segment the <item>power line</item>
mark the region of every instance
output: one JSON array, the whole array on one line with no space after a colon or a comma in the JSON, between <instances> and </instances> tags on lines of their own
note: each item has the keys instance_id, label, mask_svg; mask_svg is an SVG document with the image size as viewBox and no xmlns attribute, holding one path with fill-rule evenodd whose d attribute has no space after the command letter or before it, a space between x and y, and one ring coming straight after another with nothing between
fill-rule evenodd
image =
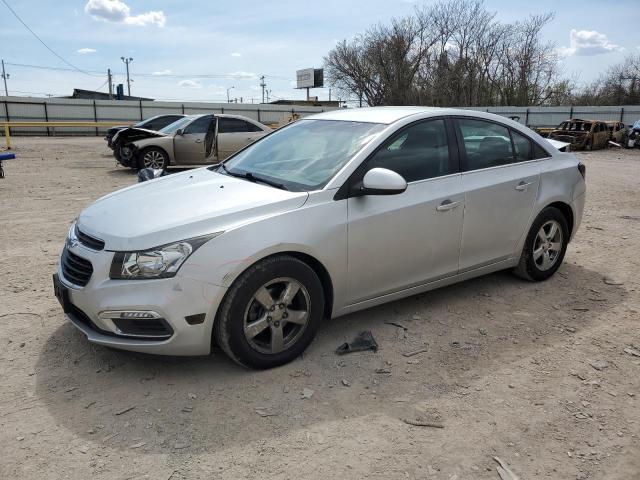
<instances>
[{"instance_id":1,"label":"power line","mask_svg":"<svg viewBox=\"0 0 640 480\"><path fill-rule=\"evenodd\" d=\"M12 8L7 2L6 0L1 0L4 4L25 28L46 48L53 54L63 62L79 72L91 76L91 74L77 67L65 59L50 47L32 30Z\"/></svg>"},{"instance_id":2,"label":"power line","mask_svg":"<svg viewBox=\"0 0 640 480\"><path fill-rule=\"evenodd\" d=\"M253 76L241 74L169 74L147 73L136 73L136 76L160 78L172 78L215 79L243 79L250 80L259 78L257 75ZM17 67L49 70L62 71L76 71L75 69L29 64L5 62L5 64ZM280 76L268 75L263 75L267 78L271 78L287 80L292 80L289 78ZM89 73L93 75L104 75L101 71L86 70L82 73ZM113 72L114 75L119 75L126 76L126 72Z\"/></svg>"}]
</instances>

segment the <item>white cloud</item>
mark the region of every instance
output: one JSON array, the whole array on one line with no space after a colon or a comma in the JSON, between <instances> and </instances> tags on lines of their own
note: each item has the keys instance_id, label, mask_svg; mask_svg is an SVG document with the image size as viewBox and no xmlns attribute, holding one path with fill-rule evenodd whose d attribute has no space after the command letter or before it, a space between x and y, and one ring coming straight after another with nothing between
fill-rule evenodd
<instances>
[{"instance_id":1,"label":"white cloud","mask_svg":"<svg viewBox=\"0 0 640 480\"><path fill-rule=\"evenodd\" d=\"M570 33L570 47L560 47L557 52L563 56L570 56L574 55L581 56L590 56L607 53L614 51L622 51L624 48L609 41L605 34L594 31L572 29Z\"/></svg>"},{"instance_id":2,"label":"white cloud","mask_svg":"<svg viewBox=\"0 0 640 480\"><path fill-rule=\"evenodd\" d=\"M92 48L82 48L78 50L77 49L77 53L82 54L89 54L97 52L97 50Z\"/></svg>"},{"instance_id":3,"label":"white cloud","mask_svg":"<svg viewBox=\"0 0 640 480\"><path fill-rule=\"evenodd\" d=\"M233 57L238 57L236 58L242 57L242 54L238 52L232 52L230 55Z\"/></svg>"},{"instance_id":4,"label":"white cloud","mask_svg":"<svg viewBox=\"0 0 640 480\"><path fill-rule=\"evenodd\" d=\"M150 11L135 15L131 15L131 11L129 6L121 0L87 0L84 11L95 19L116 23L121 23L130 25L143 26L151 24L160 27L164 27L166 22L166 18L163 11Z\"/></svg>"},{"instance_id":5,"label":"white cloud","mask_svg":"<svg viewBox=\"0 0 640 480\"><path fill-rule=\"evenodd\" d=\"M251 73L243 71L235 71L237 72L233 72L229 73L229 77L230 76L241 78L249 78L247 79L253 78L257 78L257 76L255 73Z\"/></svg>"},{"instance_id":6,"label":"white cloud","mask_svg":"<svg viewBox=\"0 0 640 480\"><path fill-rule=\"evenodd\" d=\"M182 80L178 82L178 86L183 87L198 89L202 88L202 85L196 80L188 79L186 80Z\"/></svg>"},{"instance_id":7,"label":"white cloud","mask_svg":"<svg viewBox=\"0 0 640 480\"><path fill-rule=\"evenodd\" d=\"M160 76L171 75L173 70L167 69L163 70L157 71L152 72L152 75L155 76Z\"/></svg>"}]
</instances>

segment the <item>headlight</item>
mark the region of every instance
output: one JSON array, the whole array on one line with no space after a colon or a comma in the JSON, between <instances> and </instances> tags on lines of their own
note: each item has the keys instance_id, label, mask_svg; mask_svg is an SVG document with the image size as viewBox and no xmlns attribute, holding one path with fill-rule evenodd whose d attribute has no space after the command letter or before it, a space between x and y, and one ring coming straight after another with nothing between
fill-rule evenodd
<instances>
[{"instance_id":1,"label":"headlight","mask_svg":"<svg viewBox=\"0 0 640 480\"><path fill-rule=\"evenodd\" d=\"M173 277L187 258L202 245L224 232L218 232L213 234L186 240L138 252L116 252L113 261L110 272L110 279L145 279Z\"/></svg>"}]
</instances>

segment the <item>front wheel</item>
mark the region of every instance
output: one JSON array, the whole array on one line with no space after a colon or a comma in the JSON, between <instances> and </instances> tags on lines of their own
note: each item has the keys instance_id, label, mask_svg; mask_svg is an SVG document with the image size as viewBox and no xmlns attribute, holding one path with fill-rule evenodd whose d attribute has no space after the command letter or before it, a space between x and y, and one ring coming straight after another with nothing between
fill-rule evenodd
<instances>
[{"instance_id":1,"label":"front wheel","mask_svg":"<svg viewBox=\"0 0 640 480\"><path fill-rule=\"evenodd\" d=\"M167 155L162 149L154 147L149 147L140 152L138 160L138 169L148 168L164 170L166 169L169 163L169 160Z\"/></svg>"},{"instance_id":2,"label":"front wheel","mask_svg":"<svg viewBox=\"0 0 640 480\"><path fill-rule=\"evenodd\" d=\"M236 363L253 368L264 369L286 364L299 356L313 340L322 319L324 310L324 294L321 282L313 269L297 258L287 255L279 255L262 260L245 271L230 288L223 302L214 327L215 341Z\"/></svg>"},{"instance_id":3,"label":"front wheel","mask_svg":"<svg viewBox=\"0 0 640 480\"><path fill-rule=\"evenodd\" d=\"M564 258L569 238L569 231L567 221L561 211L553 207L546 207L538 216L533 223L527 236L518 266L514 269L514 273L520 277L530 281L542 281L551 277L559 268Z\"/></svg>"}]
</instances>

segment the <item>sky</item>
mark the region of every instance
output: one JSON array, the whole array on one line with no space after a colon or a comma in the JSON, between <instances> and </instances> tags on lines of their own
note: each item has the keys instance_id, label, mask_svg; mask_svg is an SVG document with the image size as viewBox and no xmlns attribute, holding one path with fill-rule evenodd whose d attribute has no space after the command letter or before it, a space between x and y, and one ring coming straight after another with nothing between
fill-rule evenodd
<instances>
[{"instance_id":1,"label":"sky","mask_svg":"<svg viewBox=\"0 0 640 480\"><path fill-rule=\"evenodd\" d=\"M283 98L305 98L306 92L295 89L295 70L322 66L324 57L339 40L352 38L372 25L410 14L417 5L434 3L428 0L325 0L321 2L305 2L289 0L201 0L197 1L153 0L0 0L0 58L5 60L10 95L31 96L70 95L75 87L108 92L106 71L109 67L114 73L114 83L126 83L125 66L120 57L131 58L131 94L161 100L226 101L228 88L230 98L247 103L262 101L259 76L264 75L271 100ZM630 53L640 53L640 13L636 0L563 2L548 0L525 1L509 0L486 0L485 5L502 22L520 21L528 15L555 11L555 17L543 31L543 39L554 43L562 57L562 72L584 85L596 78L610 65L621 61ZM38 41L13 15L4 2L8 4L55 54ZM329 89L313 89L311 94L327 100ZM24 65L56 68L60 70L28 67Z\"/></svg>"}]
</instances>

